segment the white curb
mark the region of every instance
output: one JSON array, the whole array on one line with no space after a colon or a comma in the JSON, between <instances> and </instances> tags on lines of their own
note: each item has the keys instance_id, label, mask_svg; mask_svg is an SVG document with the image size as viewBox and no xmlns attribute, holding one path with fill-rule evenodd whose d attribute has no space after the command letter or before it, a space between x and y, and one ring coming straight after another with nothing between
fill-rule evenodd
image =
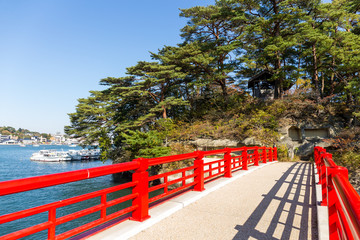
<instances>
[{"instance_id":1,"label":"white curb","mask_svg":"<svg viewBox=\"0 0 360 240\"><path fill-rule=\"evenodd\" d=\"M317 213L318 233L318 239L321 240L328 240L329 238L329 224L328 207L326 206L322 206L320 205L322 200L322 194L321 185L317 183L319 183L319 177L317 171L316 165L314 162L313 167L313 172L315 179L316 202L317 209Z\"/></svg>"}]
</instances>

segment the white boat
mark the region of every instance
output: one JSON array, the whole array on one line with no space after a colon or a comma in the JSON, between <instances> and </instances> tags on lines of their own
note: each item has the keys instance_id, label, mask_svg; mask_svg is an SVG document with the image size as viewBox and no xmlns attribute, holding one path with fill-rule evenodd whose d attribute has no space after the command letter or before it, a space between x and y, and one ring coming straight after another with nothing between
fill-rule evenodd
<instances>
[{"instance_id":1,"label":"white boat","mask_svg":"<svg viewBox=\"0 0 360 240\"><path fill-rule=\"evenodd\" d=\"M83 152L82 151L83 156L83 160L99 160L100 158L100 150L98 149L90 149L86 150L82 150Z\"/></svg>"},{"instance_id":2,"label":"white boat","mask_svg":"<svg viewBox=\"0 0 360 240\"><path fill-rule=\"evenodd\" d=\"M77 161L78 161L82 160L82 156L83 156L80 151L74 150L69 150L68 153L72 159L72 160Z\"/></svg>"},{"instance_id":3,"label":"white boat","mask_svg":"<svg viewBox=\"0 0 360 240\"><path fill-rule=\"evenodd\" d=\"M72 159L70 155L66 152L60 151L62 152L59 152L55 150L41 150L38 152L31 155L30 160L35 161L52 162L67 161L71 161Z\"/></svg>"},{"instance_id":4,"label":"white boat","mask_svg":"<svg viewBox=\"0 0 360 240\"><path fill-rule=\"evenodd\" d=\"M20 147L26 147L26 145L24 144L19 144Z\"/></svg>"},{"instance_id":5,"label":"white boat","mask_svg":"<svg viewBox=\"0 0 360 240\"><path fill-rule=\"evenodd\" d=\"M88 160L99 160L100 158L100 150L98 149L92 149L72 150L72 149L67 152L73 161Z\"/></svg>"},{"instance_id":6,"label":"white boat","mask_svg":"<svg viewBox=\"0 0 360 240\"><path fill-rule=\"evenodd\" d=\"M76 147L78 145L74 144L70 144L72 145L69 145L69 147Z\"/></svg>"},{"instance_id":7,"label":"white boat","mask_svg":"<svg viewBox=\"0 0 360 240\"><path fill-rule=\"evenodd\" d=\"M39 145L38 144L34 144L33 147L39 147Z\"/></svg>"}]
</instances>

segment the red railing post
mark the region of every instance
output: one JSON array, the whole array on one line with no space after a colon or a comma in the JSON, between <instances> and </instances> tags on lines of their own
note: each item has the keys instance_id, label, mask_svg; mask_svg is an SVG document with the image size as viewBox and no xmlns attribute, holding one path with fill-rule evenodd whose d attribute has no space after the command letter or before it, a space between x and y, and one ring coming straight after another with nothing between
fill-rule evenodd
<instances>
[{"instance_id":1,"label":"red railing post","mask_svg":"<svg viewBox=\"0 0 360 240\"><path fill-rule=\"evenodd\" d=\"M48 239L51 240L55 240L56 236L56 208L52 207L48 212L48 221L51 222L51 225L48 230Z\"/></svg>"},{"instance_id":2,"label":"red railing post","mask_svg":"<svg viewBox=\"0 0 360 240\"><path fill-rule=\"evenodd\" d=\"M274 161L277 161L278 160L277 155L277 147L275 147L273 148L274 152L273 157L274 157Z\"/></svg>"},{"instance_id":3,"label":"red railing post","mask_svg":"<svg viewBox=\"0 0 360 240\"><path fill-rule=\"evenodd\" d=\"M182 178L185 180L182 180L182 186L185 186L186 184L186 179L185 181L186 174L185 170L183 173L182 171Z\"/></svg>"},{"instance_id":4,"label":"red railing post","mask_svg":"<svg viewBox=\"0 0 360 240\"><path fill-rule=\"evenodd\" d=\"M263 147L262 150L263 163L267 163L267 152L266 147Z\"/></svg>"},{"instance_id":5,"label":"red railing post","mask_svg":"<svg viewBox=\"0 0 360 240\"><path fill-rule=\"evenodd\" d=\"M318 170L319 170L320 163L319 152L320 150L318 146L317 145L314 149L314 161L316 165Z\"/></svg>"},{"instance_id":6,"label":"red railing post","mask_svg":"<svg viewBox=\"0 0 360 240\"><path fill-rule=\"evenodd\" d=\"M323 185L322 184L324 179L323 174L325 173L324 170L325 169L323 165L325 164L323 160L323 158L322 154L325 154L325 152L320 152L319 150L318 155L318 170L319 180L319 184Z\"/></svg>"},{"instance_id":7,"label":"red railing post","mask_svg":"<svg viewBox=\"0 0 360 240\"><path fill-rule=\"evenodd\" d=\"M326 153L321 153L320 156L321 160L320 167L320 172L319 181L321 185L322 195L322 199L321 206L326 206L328 205L327 200L328 190L327 186L328 186L327 180L328 182L327 174L328 176L327 166L325 165L324 158L326 157Z\"/></svg>"},{"instance_id":8,"label":"red railing post","mask_svg":"<svg viewBox=\"0 0 360 240\"><path fill-rule=\"evenodd\" d=\"M269 148L269 162L272 162L273 160L273 150L270 146Z\"/></svg>"},{"instance_id":9,"label":"red railing post","mask_svg":"<svg viewBox=\"0 0 360 240\"><path fill-rule=\"evenodd\" d=\"M204 156L203 152L199 151L197 151L198 153L198 155L194 161L195 170L194 171L195 175L194 180L196 183L194 186L194 190L197 191L203 191L205 190L204 185L204 163L203 156Z\"/></svg>"},{"instance_id":10,"label":"red railing post","mask_svg":"<svg viewBox=\"0 0 360 240\"><path fill-rule=\"evenodd\" d=\"M225 170L224 177L230 178L231 176L232 178L232 171L231 171L232 169L231 164L232 166L231 159L232 161L231 156L231 149L227 148L224 148L227 150L225 154L224 155L224 160Z\"/></svg>"},{"instance_id":11,"label":"red railing post","mask_svg":"<svg viewBox=\"0 0 360 240\"><path fill-rule=\"evenodd\" d=\"M259 166L259 156L258 147L255 147L254 154L254 159L255 157L254 162L254 166Z\"/></svg>"},{"instance_id":12,"label":"red railing post","mask_svg":"<svg viewBox=\"0 0 360 240\"><path fill-rule=\"evenodd\" d=\"M140 158L132 160L134 161L138 161L140 164L139 168L133 173L132 180L133 182L137 182L133 189L133 193L137 194L137 197L135 197L132 204L137 206L137 208L132 212L132 216L131 219L133 220L142 222L150 217L148 213L149 205L148 179L148 159Z\"/></svg>"},{"instance_id":13,"label":"red railing post","mask_svg":"<svg viewBox=\"0 0 360 240\"><path fill-rule=\"evenodd\" d=\"M248 158L247 147L243 147L242 154L242 170L248 170Z\"/></svg>"},{"instance_id":14,"label":"red railing post","mask_svg":"<svg viewBox=\"0 0 360 240\"><path fill-rule=\"evenodd\" d=\"M104 219L106 218L106 213L107 205L106 207L107 200L107 196L108 195L105 194L101 195L101 202L102 206L101 213L101 218Z\"/></svg>"}]
</instances>

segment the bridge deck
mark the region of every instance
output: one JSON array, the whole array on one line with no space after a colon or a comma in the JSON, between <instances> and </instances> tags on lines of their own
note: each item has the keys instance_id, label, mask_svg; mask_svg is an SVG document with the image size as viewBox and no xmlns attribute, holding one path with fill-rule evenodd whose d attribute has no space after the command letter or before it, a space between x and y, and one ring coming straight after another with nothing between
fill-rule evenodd
<instances>
[{"instance_id":1,"label":"bridge deck","mask_svg":"<svg viewBox=\"0 0 360 240\"><path fill-rule=\"evenodd\" d=\"M144 239L208 239L317 239L316 212L314 182L312 174L312 165L308 163L288 163L280 162L266 166L242 177L209 194L143 231L131 238L135 240Z\"/></svg>"}]
</instances>

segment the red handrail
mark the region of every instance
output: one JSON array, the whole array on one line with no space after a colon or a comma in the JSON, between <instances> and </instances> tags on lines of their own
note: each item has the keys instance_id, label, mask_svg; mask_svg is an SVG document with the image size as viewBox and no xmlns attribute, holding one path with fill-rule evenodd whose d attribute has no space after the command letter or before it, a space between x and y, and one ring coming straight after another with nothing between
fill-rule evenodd
<instances>
[{"instance_id":1,"label":"red handrail","mask_svg":"<svg viewBox=\"0 0 360 240\"><path fill-rule=\"evenodd\" d=\"M330 239L360 239L360 197L359 195L350 183L348 179L348 170L343 167L337 166L332 159L332 154L327 153L325 149L320 147L314 147L314 158L319 176L319 183L322 189L322 199L321 206L328 206L329 218L329 229Z\"/></svg>"},{"instance_id":2,"label":"red handrail","mask_svg":"<svg viewBox=\"0 0 360 240\"><path fill-rule=\"evenodd\" d=\"M150 217L148 213L149 204L172 196L177 193L188 190L203 191L206 182L219 177L231 177L233 172L239 170L247 170L249 165L259 166L259 162L277 161L277 149L262 147L240 148L228 148L210 151L196 151L191 153L148 159L139 158L130 162L67 172L34 177L0 182L0 196L33 190L93 178L126 171L133 171L132 180L126 183L52 203L0 216L0 224L6 223L38 214L48 212L48 221L28 227L24 229L1 236L0 239L18 239L44 230L48 230L48 239L65 239L86 231L116 218L122 217L126 214L131 214L131 220L143 221ZM153 176L148 176L148 170L150 166L168 163L192 159L194 165ZM95 212L100 212L100 218L93 221L60 234L56 235L56 229L58 225L71 221ZM57 217L57 209L97 197L101 200L99 204L72 213L61 217ZM107 214L107 208L129 200L133 201L130 206L111 214ZM132 192L116 199L108 200L107 194L132 187ZM223 158L205 163L202 157L223 154ZM157 179L162 180L161 184L149 188L149 183ZM150 198L149 193L162 189L163 193Z\"/></svg>"},{"instance_id":3,"label":"red handrail","mask_svg":"<svg viewBox=\"0 0 360 240\"><path fill-rule=\"evenodd\" d=\"M115 173L127 171L137 169L140 163L134 162L129 162L127 163L117 164L86 169L47 175L26 178L6 181L0 183L0 196L21 192L42 188L83 180L107 175Z\"/></svg>"}]
</instances>

